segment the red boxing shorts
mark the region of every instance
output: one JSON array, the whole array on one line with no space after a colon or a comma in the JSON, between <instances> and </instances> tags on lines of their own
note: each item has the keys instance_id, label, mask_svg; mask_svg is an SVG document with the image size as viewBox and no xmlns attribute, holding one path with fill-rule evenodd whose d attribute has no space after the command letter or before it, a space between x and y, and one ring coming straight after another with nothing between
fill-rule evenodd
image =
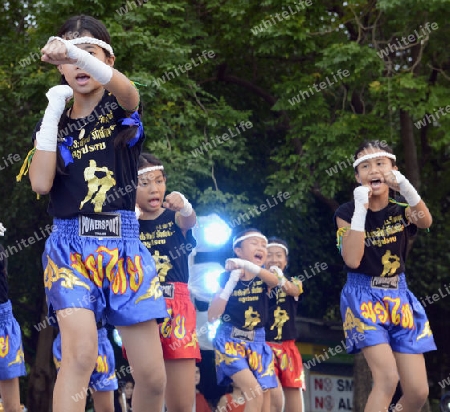
<instances>
[{"instance_id":1,"label":"red boxing shorts","mask_svg":"<svg viewBox=\"0 0 450 412\"><path fill-rule=\"evenodd\" d=\"M282 387L293 388L301 388L305 391L305 383L302 359L294 340L289 340L278 343L268 342L267 343L272 349L274 356L274 360L275 372L280 382Z\"/></svg>"},{"instance_id":2,"label":"red boxing shorts","mask_svg":"<svg viewBox=\"0 0 450 412\"><path fill-rule=\"evenodd\" d=\"M161 284L161 288L165 299L169 317L164 319L160 325L160 338L162 346L164 359L195 359L198 363L201 360L200 349L197 337L196 328L196 313L195 308L191 300L187 284L180 282L166 282Z\"/></svg>"}]
</instances>

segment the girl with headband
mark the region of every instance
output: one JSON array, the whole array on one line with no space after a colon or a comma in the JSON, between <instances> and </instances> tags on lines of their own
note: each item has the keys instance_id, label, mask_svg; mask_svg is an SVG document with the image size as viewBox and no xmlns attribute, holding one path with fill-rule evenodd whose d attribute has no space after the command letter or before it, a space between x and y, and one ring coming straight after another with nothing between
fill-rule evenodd
<instances>
[{"instance_id":1,"label":"girl with headband","mask_svg":"<svg viewBox=\"0 0 450 412\"><path fill-rule=\"evenodd\" d=\"M229 385L232 381L241 389L246 399L246 412L270 411L270 394L267 389L278 387L274 369L273 356L271 349L266 343L264 327L268 318L268 292L279 285L286 285L287 281L281 271L262 269L267 257L267 239L258 229L247 229L236 236L233 241L233 247L236 258L228 259L225 266L226 272L220 276L220 288L210 305L208 313L208 318L211 323L220 317L221 323L217 330L214 342L216 358L216 368L217 380L220 385ZM289 282L292 287L297 288Z\"/></svg>"},{"instance_id":2,"label":"girl with headband","mask_svg":"<svg viewBox=\"0 0 450 412\"><path fill-rule=\"evenodd\" d=\"M196 312L189 293L188 286L189 275L188 258L196 243L191 230L196 225L196 214L188 200L180 193L175 191L166 195L166 176L162 162L152 154L144 153L139 157L137 204L139 211L140 238L153 256L169 315L160 325L160 336L166 370L167 380L165 402L168 412L177 411L192 412L196 394L195 373L195 364L201 360L199 345L196 332Z\"/></svg>"},{"instance_id":3,"label":"girl with headband","mask_svg":"<svg viewBox=\"0 0 450 412\"><path fill-rule=\"evenodd\" d=\"M7 279L8 275L7 266L7 258L8 254L0 243L0 390L3 406L6 411L21 411L20 398L19 377L26 375L24 356L22 345L21 329L14 316L11 303L8 296L8 286ZM6 229L0 222L0 236L4 236Z\"/></svg>"},{"instance_id":4,"label":"girl with headband","mask_svg":"<svg viewBox=\"0 0 450 412\"><path fill-rule=\"evenodd\" d=\"M283 286L278 286L269 293L269 317L265 328L267 344L273 349L275 370L279 384L276 389L271 389L271 412L277 412L283 410L283 392L284 394L284 410L288 412L302 412L302 390L305 390L302 358L295 343L297 336L295 321L299 297L303 290L302 282L294 277L288 277L289 281ZM274 237L270 237L267 247L268 254L265 266L271 269L285 271L287 267L289 250L287 244L284 240ZM291 284L296 287L287 287Z\"/></svg>"},{"instance_id":5,"label":"girl with headband","mask_svg":"<svg viewBox=\"0 0 450 412\"><path fill-rule=\"evenodd\" d=\"M392 149L377 142L364 142L355 153L355 177L360 186L354 190L354 200L340 206L335 213L338 245L345 264L344 269L347 273L347 280L341 295L341 312L348 353L362 352L372 372L373 386L365 408L366 412L387 410L400 378L403 395L398 403L407 411L420 411L428 396L428 383L423 353L436 349L432 333L423 307L409 290L405 278L405 261L408 242L416 233L418 228L429 228L432 222L432 217L426 205L414 187L398 170ZM398 191L403 199L399 201L389 198L389 188Z\"/></svg>"},{"instance_id":6,"label":"girl with headband","mask_svg":"<svg viewBox=\"0 0 450 412\"><path fill-rule=\"evenodd\" d=\"M61 28L57 37L52 37L42 50L42 61L55 65L62 75L65 84L53 87L46 93L49 102L41 122L37 125L34 135L35 147L29 154L29 173L33 190L39 194L50 194L49 212L53 217L56 228L47 239L43 259L45 289L50 314L55 311L61 335L62 359L54 390L53 407L54 412L84 412L84 402L77 402L76 394L86 388L97 361L98 349L97 325L108 323L117 327L128 350L128 358L136 384L133 400L133 411L162 410L165 375L157 319L167 317L166 305L162 297L153 259L139 239L139 227L135 213L136 193L128 188L137 186L138 159L145 136L137 109L139 105L139 93L127 77L113 68L115 58L107 29L100 21L88 16L76 16L67 20ZM73 96L73 103L68 110L65 102Z\"/></svg>"}]
</instances>

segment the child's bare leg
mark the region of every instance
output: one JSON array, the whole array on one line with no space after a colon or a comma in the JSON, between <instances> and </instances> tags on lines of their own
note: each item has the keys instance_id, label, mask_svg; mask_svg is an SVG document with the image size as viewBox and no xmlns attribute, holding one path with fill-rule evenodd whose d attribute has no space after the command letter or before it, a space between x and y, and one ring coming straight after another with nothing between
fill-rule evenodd
<instances>
[{"instance_id":1,"label":"child's bare leg","mask_svg":"<svg viewBox=\"0 0 450 412\"><path fill-rule=\"evenodd\" d=\"M409 354L394 352L394 354L400 376L400 381L403 394L397 404L402 405L403 409L401 410L411 412L420 411L427 399L429 391L424 356L421 354Z\"/></svg>"},{"instance_id":2,"label":"child's bare leg","mask_svg":"<svg viewBox=\"0 0 450 412\"><path fill-rule=\"evenodd\" d=\"M91 394L94 402L94 406L95 412L114 412L114 391L95 391Z\"/></svg>"},{"instance_id":3,"label":"child's bare leg","mask_svg":"<svg viewBox=\"0 0 450 412\"><path fill-rule=\"evenodd\" d=\"M284 407L285 412L302 412L302 399L301 388L282 388L284 389L285 401L285 409Z\"/></svg>"},{"instance_id":4,"label":"child's bare leg","mask_svg":"<svg viewBox=\"0 0 450 412\"><path fill-rule=\"evenodd\" d=\"M248 369L245 369L238 372L231 376L232 379L241 390L244 396L246 402L245 405L245 412L261 412L263 405L264 398L264 394L261 387L252 372ZM269 408L270 406L270 399L269 401ZM269 391L265 392L269 394Z\"/></svg>"},{"instance_id":5,"label":"child's bare leg","mask_svg":"<svg viewBox=\"0 0 450 412\"><path fill-rule=\"evenodd\" d=\"M168 412L192 412L195 396L195 359L176 359L174 360L165 360L165 364L167 379L165 402Z\"/></svg>"},{"instance_id":6,"label":"child's bare leg","mask_svg":"<svg viewBox=\"0 0 450 412\"><path fill-rule=\"evenodd\" d=\"M127 355L131 370L135 383L132 400L132 406L133 412L161 411L164 399L164 391L166 383L166 376L159 334L159 329L155 319L133 325L116 327L119 331L127 351Z\"/></svg>"},{"instance_id":7,"label":"child's bare leg","mask_svg":"<svg viewBox=\"0 0 450 412\"><path fill-rule=\"evenodd\" d=\"M373 380L373 386L368 399L364 412L377 412L387 410L391 400L395 392L399 378L396 362L391 347L387 344L381 344L361 349L363 353L371 371Z\"/></svg>"},{"instance_id":8,"label":"child's bare leg","mask_svg":"<svg viewBox=\"0 0 450 412\"><path fill-rule=\"evenodd\" d=\"M0 392L2 396L3 407L5 412L21 412L20 401L19 378L14 378L12 379L0 381Z\"/></svg>"},{"instance_id":9,"label":"child's bare leg","mask_svg":"<svg viewBox=\"0 0 450 412\"><path fill-rule=\"evenodd\" d=\"M283 389L280 383L278 377L277 380L278 385L276 388L272 388L269 390L270 394L270 411L273 412L281 412L283 407Z\"/></svg>"},{"instance_id":10,"label":"child's bare leg","mask_svg":"<svg viewBox=\"0 0 450 412\"><path fill-rule=\"evenodd\" d=\"M57 316L61 334L61 352L62 356L60 369L55 383L53 399L53 412L84 412L85 408L87 390L90 377L95 367L96 363L98 350L97 345L97 331L94 313L87 309L76 308L76 310L72 309L58 311Z\"/></svg>"}]
</instances>

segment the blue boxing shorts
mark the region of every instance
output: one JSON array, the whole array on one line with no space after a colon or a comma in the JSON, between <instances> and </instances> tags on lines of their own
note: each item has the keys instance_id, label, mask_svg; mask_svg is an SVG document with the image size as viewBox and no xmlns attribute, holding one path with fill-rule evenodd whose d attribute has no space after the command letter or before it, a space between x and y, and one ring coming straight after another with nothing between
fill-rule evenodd
<instances>
[{"instance_id":1,"label":"blue boxing shorts","mask_svg":"<svg viewBox=\"0 0 450 412\"><path fill-rule=\"evenodd\" d=\"M118 384L115 372L115 361L113 348L107 336L107 331L104 327L98 330L98 354L95 368L91 375L89 382L89 387L96 391L104 392L116 390L118 388ZM61 336L59 332L53 343L53 358L57 371L59 370L62 357L61 352Z\"/></svg>"},{"instance_id":2,"label":"blue boxing shorts","mask_svg":"<svg viewBox=\"0 0 450 412\"><path fill-rule=\"evenodd\" d=\"M117 211L113 213L100 213L81 215L68 219L54 219L54 229L46 242L43 258L45 292L49 309L49 318L58 310L73 308L81 308L93 310L97 322L108 323L115 326L126 326L150 320L169 317L152 256L139 239L139 225L134 211Z\"/></svg>"},{"instance_id":3,"label":"blue boxing shorts","mask_svg":"<svg viewBox=\"0 0 450 412\"><path fill-rule=\"evenodd\" d=\"M13 314L11 303L8 299L8 301L0 305L0 380L7 380L26 375L26 372L24 358L24 354L22 346L21 329Z\"/></svg>"},{"instance_id":4,"label":"blue boxing shorts","mask_svg":"<svg viewBox=\"0 0 450 412\"><path fill-rule=\"evenodd\" d=\"M367 275L355 273L348 273L347 281L342 291L340 304L346 343L347 352L352 354L357 353L363 348L385 343L391 346L392 350L399 353L418 354L437 349L434 340L424 308L409 290L403 273L392 277L372 277Z\"/></svg>"},{"instance_id":5,"label":"blue boxing shorts","mask_svg":"<svg viewBox=\"0 0 450 412\"><path fill-rule=\"evenodd\" d=\"M230 377L241 370L248 369L252 372L263 390L277 387L277 381L275 373L273 354L272 349L265 343L265 332L264 328L258 328L252 331L244 331L227 324L221 324L218 329L214 341L216 372L218 385L228 385L233 381Z\"/></svg>"}]
</instances>

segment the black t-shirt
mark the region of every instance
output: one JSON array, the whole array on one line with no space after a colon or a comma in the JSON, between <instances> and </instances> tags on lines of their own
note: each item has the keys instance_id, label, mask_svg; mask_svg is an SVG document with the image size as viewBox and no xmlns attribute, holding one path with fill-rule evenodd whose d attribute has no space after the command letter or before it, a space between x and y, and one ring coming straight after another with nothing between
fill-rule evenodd
<instances>
[{"instance_id":1,"label":"black t-shirt","mask_svg":"<svg viewBox=\"0 0 450 412\"><path fill-rule=\"evenodd\" d=\"M2 304L8 301L9 300L8 295L7 272L7 253L1 244L0 245L0 304Z\"/></svg>"},{"instance_id":2,"label":"black t-shirt","mask_svg":"<svg viewBox=\"0 0 450 412\"><path fill-rule=\"evenodd\" d=\"M294 297L287 295L280 286L278 286L269 292L269 300L268 321L265 328L266 334L266 341L280 341L295 340L297 336L295 321L296 311L297 313L298 300L296 301ZM288 279L291 279L287 276Z\"/></svg>"},{"instance_id":3,"label":"black t-shirt","mask_svg":"<svg viewBox=\"0 0 450 412\"><path fill-rule=\"evenodd\" d=\"M118 210L125 210L134 211L135 207L137 180L138 160L144 138L144 133L137 142L123 145L115 143L117 134L130 126L122 126L119 120L127 117L127 113L119 105L116 98L106 90L101 100L90 115L83 119L71 119L65 111L61 118L58 129L58 150L65 159L73 159L72 163L67 162L64 173L56 173L50 195L50 201L48 209L49 214L58 218L70 218L82 213L89 213L110 212ZM41 122L39 122L33 134L33 141L40 129Z\"/></svg>"},{"instance_id":4,"label":"black t-shirt","mask_svg":"<svg viewBox=\"0 0 450 412\"><path fill-rule=\"evenodd\" d=\"M188 230L185 237L180 229L175 222L175 211L165 209L162 214L153 220L139 220L140 230L140 239L150 252L155 261L156 267L160 282L179 282L188 283L189 276L188 261L188 256L196 245L196 241L192 234L192 230Z\"/></svg>"},{"instance_id":5,"label":"black t-shirt","mask_svg":"<svg viewBox=\"0 0 450 412\"><path fill-rule=\"evenodd\" d=\"M388 205L380 211L374 212L369 209L367 213L365 225L365 245L364 254L359 267L355 269L350 268L344 264L344 270L347 272L353 272L362 273L371 276L379 276L388 277L397 275L405 271L405 262L408 240L417 233L417 226L408 222L405 213L406 207L390 201ZM336 225L336 216L350 223L354 212L354 200L340 206L335 213L335 223Z\"/></svg>"},{"instance_id":6,"label":"black t-shirt","mask_svg":"<svg viewBox=\"0 0 450 412\"><path fill-rule=\"evenodd\" d=\"M267 293L268 289L267 284L257 276L251 280L245 281L240 280L234 289L229 299L222 317L222 323L226 324L230 324L242 330L253 330L256 328L264 327L268 318L268 297ZM220 275L219 283L221 288L224 288L230 276L230 272L225 272Z\"/></svg>"}]
</instances>

